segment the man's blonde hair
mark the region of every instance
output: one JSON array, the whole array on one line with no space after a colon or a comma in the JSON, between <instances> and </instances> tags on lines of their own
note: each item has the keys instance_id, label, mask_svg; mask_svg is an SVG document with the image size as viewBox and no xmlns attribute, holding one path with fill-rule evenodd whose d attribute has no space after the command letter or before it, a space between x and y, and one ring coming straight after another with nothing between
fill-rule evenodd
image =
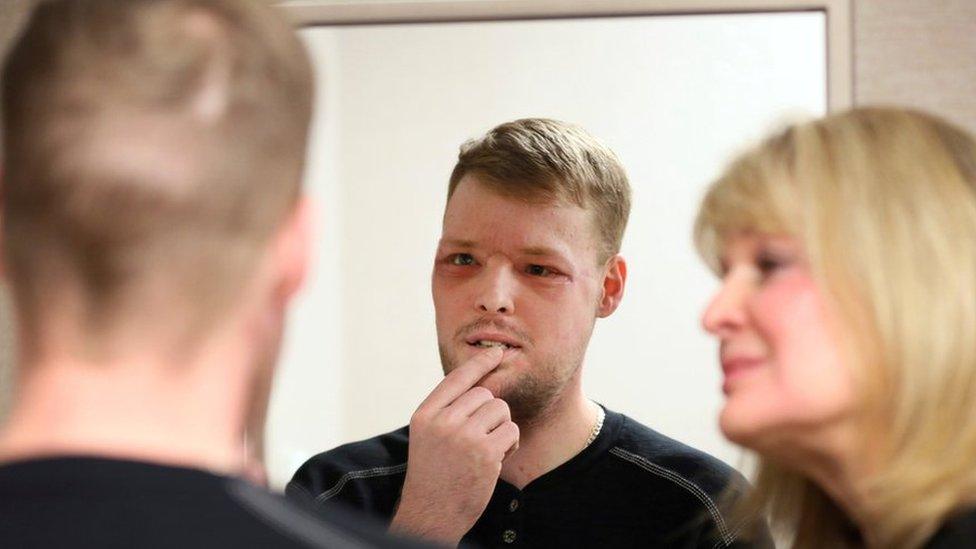
<instances>
[{"instance_id":1,"label":"man's blonde hair","mask_svg":"<svg viewBox=\"0 0 976 549\"><path fill-rule=\"evenodd\" d=\"M3 70L2 113L5 131L4 147L2 252L25 333L38 333L45 307L68 298L89 331L110 330L139 308L146 291L171 295L173 307L185 307L186 333L200 329L231 305L252 270L265 243L294 207L300 188L312 101L311 67L305 51L289 24L263 2L243 0L57 0L40 3L7 59Z\"/></svg>"},{"instance_id":2,"label":"man's blonde hair","mask_svg":"<svg viewBox=\"0 0 976 549\"><path fill-rule=\"evenodd\" d=\"M502 195L533 202L573 204L591 211L600 242L599 259L601 263L619 252L630 211L631 191L625 171L614 153L578 126L550 119L528 118L502 124L492 129L483 137L466 142L461 149L449 181L448 200L452 196L462 178L469 174L477 176L482 184Z\"/></svg>"},{"instance_id":3,"label":"man's blonde hair","mask_svg":"<svg viewBox=\"0 0 976 549\"><path fill-rule=\"evenodd\" d=\"M709 190L701 206L695 226L695 240L702 257L716 270L726 239L740 231L793 235L803 242L813 273L844 321L843 344L862 397L865 433L880 433L880 466L858 488L863 489L878 545L885 547L919 547L951 513L976 501L976 413L976 188L976 143L966 132L936 117L904 109L863 108L788 128L739 158ZM767 511L776 529L795 532L796 547L843 547L849 543L851 526L839 508L811 480L767 460L761 460L754 489L745 511Z\"/></svg>"}]
</instances>

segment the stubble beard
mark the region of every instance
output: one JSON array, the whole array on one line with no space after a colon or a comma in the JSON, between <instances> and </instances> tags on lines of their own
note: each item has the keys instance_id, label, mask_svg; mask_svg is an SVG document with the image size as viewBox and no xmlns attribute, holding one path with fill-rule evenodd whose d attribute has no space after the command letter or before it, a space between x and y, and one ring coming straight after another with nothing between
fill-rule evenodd
<instances>
[{"instance_id":1,"label":"stubble beard","mask_svg":"<svg viewBox=\"0 0 976 549\"><path fill-rule=\"evenodd\" d=\"M583 354L581 350L559 357L549 357L542 361L531 364L514 378L506 372L509 378L497 392L493 390L494 396L503 400L508 404L513 422L524 431L540 423L549 413L554 403L559 400L570 381L579 369L582 363ZM444 345L439 344L440 359L445 375L461 364Z\"/></svg>"}]
</instances>

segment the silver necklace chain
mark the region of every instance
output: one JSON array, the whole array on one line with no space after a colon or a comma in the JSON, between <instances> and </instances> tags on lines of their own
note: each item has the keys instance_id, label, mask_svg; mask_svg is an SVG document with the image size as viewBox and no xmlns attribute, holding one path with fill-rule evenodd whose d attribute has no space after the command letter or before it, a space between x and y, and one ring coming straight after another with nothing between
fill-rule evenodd
<instances>
[{"instance_id":1,"label":"silver necklace chain","mask_svg":"<svg viewBox=\"0 0 976 549\"><path fill-rule=\"evenodd\" d=\"M602 429L603 424L605 419L605 412L602 406L598 406L598 413L596 421L592 430L590 434L583 447L585 449L594 442L599 435Z\"/></svg>"}]
</instances>

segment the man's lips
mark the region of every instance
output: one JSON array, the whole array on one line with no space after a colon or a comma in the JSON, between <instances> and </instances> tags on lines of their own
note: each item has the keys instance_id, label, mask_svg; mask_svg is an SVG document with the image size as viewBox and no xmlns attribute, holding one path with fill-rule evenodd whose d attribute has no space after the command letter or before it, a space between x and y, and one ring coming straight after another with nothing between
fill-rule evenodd
<instances>
[{"instance_id":1,"label":"man's lips","mask_svg":"<svg viewBox=\"0 0 976 549\"><path fill-rule=\"evenodd\" d=\"M500 343L505 345L507 349L521 349L522 345L520 341L512 336L497 332L477 332L467 336L464 340L469 346L478 347L483 347L487 348L492 343Z\"/></svg>"}]
</instances>

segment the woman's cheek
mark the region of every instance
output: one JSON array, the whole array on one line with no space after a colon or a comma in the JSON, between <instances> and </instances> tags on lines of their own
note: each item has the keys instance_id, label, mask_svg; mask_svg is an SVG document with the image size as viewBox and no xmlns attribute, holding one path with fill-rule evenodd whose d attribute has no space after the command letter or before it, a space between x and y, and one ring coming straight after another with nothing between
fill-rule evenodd
<instances>
[{"instance_id":1,"label":"woman's cheek","mask_svg":"<svg viewBox=\"0 0 976 549\"><path fill-rule=\"evenodd\" d=\"M848 405L852 394L851 378L841 359L841 351L833 335L835 325L828 316L826 303L819 289L809 275L802 271L787 273L769 283L756 301L756 327L769 347L776 369L774 373L788 400L805 408L804 415L810 414L811 419L835 413L838 409Z\"/></svg>"}]
</instances>

